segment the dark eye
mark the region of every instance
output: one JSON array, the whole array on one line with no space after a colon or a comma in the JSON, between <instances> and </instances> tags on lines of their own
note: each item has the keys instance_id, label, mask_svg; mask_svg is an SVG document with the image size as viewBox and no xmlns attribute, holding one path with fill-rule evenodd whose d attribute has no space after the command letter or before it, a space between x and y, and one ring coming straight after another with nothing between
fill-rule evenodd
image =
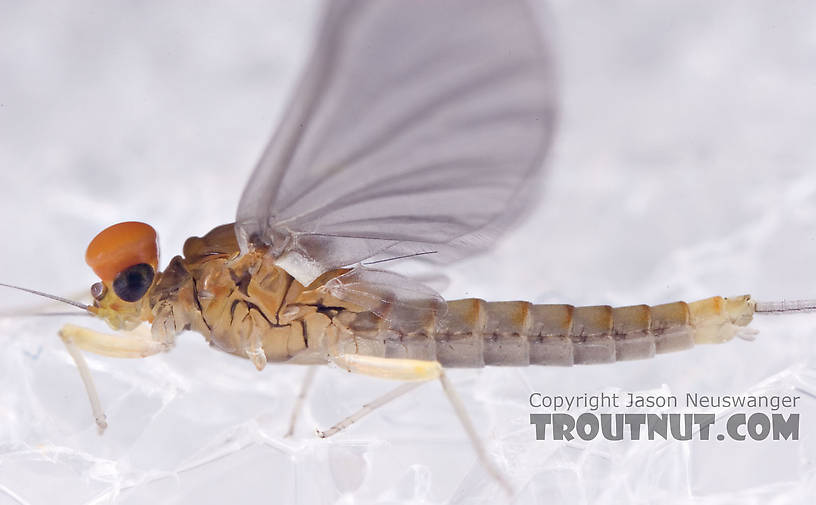
<instances>
[{"instance_id":1,"label":"dark eye","mask_svg":"<svg viewBox=\"0 0 816 505\"><path fill-rule=\"evenodd\" d=\"M113 281L113 289L117 296L121 299L128 302L134 302L142 298L152 283L154 276L154 271L151 265L143 263L129 267L118 274Z\"/></svg>"},{"instance_id":2,"label":"dark eye","mask_svg":"<svg viewBox=\"0 0 816 505\"><path fill-rule=\"evenodd\" d=\"M101 301L104 297L106 293L107 289L105 285L100 282L96 282L91 287L91 293L94 299Z\"/></svg>"}]
</instances>

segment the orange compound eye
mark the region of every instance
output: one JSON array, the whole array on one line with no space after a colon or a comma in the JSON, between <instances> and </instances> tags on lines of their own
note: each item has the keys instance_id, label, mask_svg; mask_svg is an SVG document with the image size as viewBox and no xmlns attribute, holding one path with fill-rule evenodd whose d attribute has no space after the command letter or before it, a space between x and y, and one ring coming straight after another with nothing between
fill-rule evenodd
<instances>
[{"instance_id":1,"label":"orange compound eye","mask_svg":"<svg viewBox=\"0 0 816 505\"><path fill-rule=\"evenodd\" d=\"M149 225L139 222L123 222L111 226L100 232L90 243L86 252L86 262L105 283L110 284L118 274L127 268L137 264L145 263L151 265L155 270L158 264L158 248L156 231Z\"/></svg>"}]
</instances>

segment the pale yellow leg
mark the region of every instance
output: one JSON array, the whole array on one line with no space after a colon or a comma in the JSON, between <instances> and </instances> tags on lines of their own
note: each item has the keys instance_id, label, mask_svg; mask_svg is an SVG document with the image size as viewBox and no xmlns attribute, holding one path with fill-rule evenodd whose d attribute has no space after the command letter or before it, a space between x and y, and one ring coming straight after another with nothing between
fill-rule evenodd
<instances>
[{"instance_id":1,"label":"pale yellow leg","mask_svg":"<svg viewBox=\"0 0 816 505\"><path fill-rule=\"evenodd\" d=\"M434 361L384 358L351 354L346 354L331 358L332 362L346 371L379 378L408 381L403 384L365 405L356 412L325 431L316 430L321 439L336 434L379 407L414 389L426 381L438 379L465 431L468 436L480 462L487 471L502 487L510 495L514 494L512 488L504 476L489 458L461 400L444 372L441 363Z\"/></svg>"},{"instance_id":2,"label":"pale yellow leg","mask_svg":"<svg viewBox=\"0 0 816 505\"><path fill-rule=\"evenodd\" d=\"M148 327L143 325L130 332L123 332L119 335L109 335L89 329L69 324L64 326L58 333L77 367L89 398L93 414L100 433L104 432L107 426L106 417L104 413L88 366L81 352L83 350L105 356L123 358L142 358L168 350L169 346L151 339Z\"/></svg>"},{"instance_id":3,"label":"pale yellow leg","mask_svg":"<svg viewBox=\"0 0 816 505\"><path fill-rule=\"evenodd\" d=\"M331 362L348 372L385 379L405 381L425 381L439 378L442 373L442 365L436 361L384 358L354 354L343 354L331 358Z\"/></svg>"},{"instance_id":4,"label":"pale yellow leg","mask_svg":"<svg viewBox=\"0 0 816 505\"><path fill-rule=\"evenodd\" d=\"M316 434L321 438L327 438L334 435L347 428L379 407L418 387L425 382L414 381L402 384L396 388L368 403L363 405L359 410L337 423L327 430L323 431L317 429Z\"/></svg>"},{"instance_id":5,"label":"pale yellow leg","mask_svg":"<svg viewBox=\"0 0 816 505\"><path fill-rule=\"evenodd\" d=\"M102 408L101 403L86 361L80 350L72 340L64 337L60 332L60 336L69 354L72 358L76 365L90 401L92 412L100 434L102 434L107 427L106 417Z\"/></svg>"},{"instance_id":6,"label":"pale yellow leg","mask_svg":"<svg viewBox=\"0 0 816 505\"><path fill-rule=\"evenodd\" d=\"M302 408L309 390L313 382L318 369L318 366L309 366L305 376L299 393L296 399L290 418L289 427L283 438L291 437L294 433L297 419Z\"/></svg>"},{"instance_id":7,"label":"pale yellow leg","mask_svg":"<svg viewBox=\"0 0 816 505\"><path fill-rule=\"evenodd\" d=\"M166 343L156 341L151 337L148 325L144 324L131 331L123 331L116 335L112 335L66 323L58 333L63 340L68 339L77 345L82 350L103 356L119 358L142 358L167 351L171 346Z\"/></svg>"}]
</instances>

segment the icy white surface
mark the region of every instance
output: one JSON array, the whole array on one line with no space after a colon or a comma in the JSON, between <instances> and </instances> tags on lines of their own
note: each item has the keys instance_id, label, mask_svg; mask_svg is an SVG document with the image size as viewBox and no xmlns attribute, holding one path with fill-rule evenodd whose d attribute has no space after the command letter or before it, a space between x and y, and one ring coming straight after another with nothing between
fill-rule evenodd
<instances>
[{"instance_id":1,"label":"icy white surface","mask_svg":"<svg viewBox=\"0 0 816 505\"><path fill-rule=\"evenodd\" d=\"M454 267L445 295L585 304L655 303L750 292L760 299L815 297L816 147L816 5L809 2L557 2L550 6L561 61L563 116L539 210L489 254ZM0 22L0 280L82 298L94 278L82 260L87 241L108 223L135 218L158 228L165 261L178 252L185 238L232 219L244 181L272 128L307 49L317 5L312 2L173 3L5 1ZM247 362L210 350L196 334L183 335L173 353L135 362L88 357L111 425L103 437L97 436L77 373L54 332L65 322L102 326L85 318L20 316L43 305L26 295L3 291L0 325L0 504L89 503L490 503L502 493L480 468L437 384L428 384L331 440L316 440L311 429L328 426L393 385L325 370L319 375L295 439L281 439L304 368L272 366L260 374ZM490 450L519 491L514 503L809 503L816 492L814 314L756 319L757 341L702 347L648 361L566 369L492 369L451 373ZM801 439L797 442L536 442L526 400L531 391L565 394L613 390L716 393L771 391L801 395Z\"/></svg>"}]
</instances>

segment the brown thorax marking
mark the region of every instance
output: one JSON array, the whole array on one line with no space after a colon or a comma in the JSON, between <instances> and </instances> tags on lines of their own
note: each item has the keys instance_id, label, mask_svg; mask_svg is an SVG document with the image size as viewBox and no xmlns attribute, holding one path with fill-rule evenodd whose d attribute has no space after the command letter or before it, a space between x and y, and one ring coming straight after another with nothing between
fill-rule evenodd
<instances>
[{"instance_id":1,"label":"brown thorax marking","mask_svg":"<svg viewBox=\"0 0 816 505\"><path fill-rule=\"evenodd\" d=\"M167 341L183 330L190 329L202 333L212 345L226 352L250 359L261 370L268 361L325 361L326 351L336 343L337 333L333 324L334 315L343 310L361 310L332 296L323 286L327 281L348 271L344 269L327 272L306 288L276 264L265 248L256 248L241 256L234 232L234 224L218 226L204 236L189 238L183 246L184 257L175 257L161 277L151 295L151 303L155 317L153 333L156 338Z\"/></svg>"}]
</instances>

